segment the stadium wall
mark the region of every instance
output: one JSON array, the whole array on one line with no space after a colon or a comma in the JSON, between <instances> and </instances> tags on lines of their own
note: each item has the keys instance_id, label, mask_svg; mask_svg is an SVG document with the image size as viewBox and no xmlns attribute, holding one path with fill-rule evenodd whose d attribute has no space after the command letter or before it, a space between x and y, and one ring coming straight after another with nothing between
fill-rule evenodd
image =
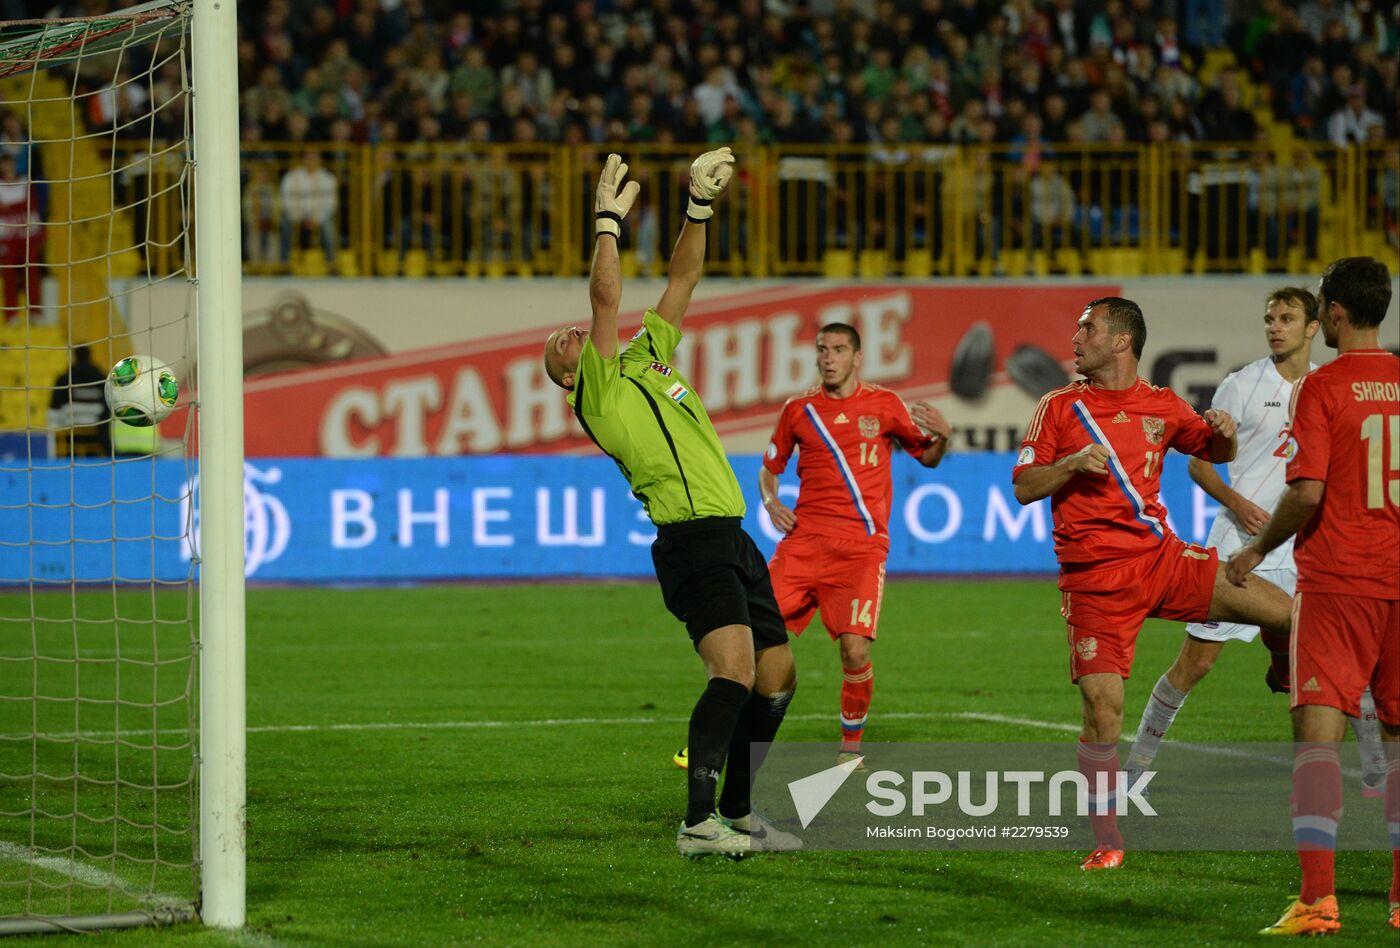
<instances>
[{"instance_id":1,"label":"stadium wall","mask_svg":"<svg viewBox=\"0 0 1400 948\"><path fill-rule=\"evenodd\" d=\"M957 428L954 447L958 451L1013 451L1040 394L1069 377L1070 338L1085 301L1099 295L1124 295L1143 304L1150 332L1141 374L1156 384L1169 385L1203 410L1223 375L1265 353L1262 320L1265 296L1280 285L1316 286L1315 276L885 282L709 280L701 282L677 359L703 398L730 453L762 451L776 413L787 398L813 384L811 338L819 325L834 320L854 323L865 337L864 377L912 398L930 398ZM584 280L453 282L252 279L244 286L248 456L400 457L594 452L539 364L544 333L560 325L588 323ZM625 288L624 332L640 324L641 308L659 299L664 282L636 280ZM1383 335L1384 344L1400 351L1399 280ZM131 306L138 337L144 337L143 315L167 311L163 301ZM152 346L183 346L155 329ZM1314 358L1326 362L1332 354L1318 341Z\"/></svg>"}]
</instances>

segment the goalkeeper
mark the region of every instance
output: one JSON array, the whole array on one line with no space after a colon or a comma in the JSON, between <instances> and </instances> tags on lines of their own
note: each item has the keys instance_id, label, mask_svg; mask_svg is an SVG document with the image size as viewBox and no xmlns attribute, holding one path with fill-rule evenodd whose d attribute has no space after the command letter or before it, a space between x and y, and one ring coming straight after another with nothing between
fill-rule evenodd
<instances>
[{"instance_id":1,"label":"goalkeeper","mask_svg":"<svg viewBox=\"0 0 1400 948\"><path fill-rule=\"evenodd\" d=\"M766 822L750 806L750 742L772 743L795 687L795 666L763 556L741 526L746 504L718 436L696 392L671 362L690 297L702 274L711 206L732 177L734 158L726 146L699 156L691 166L687 216L671 258L667 286L656 306L645 313L642 327L625 346L619 344L617 325L621 280L618 247L622 224L641 190L636 182L622 185L628 168L617 154L609 155L596 190L595 246L589 287L592 316L591 331L569 326L550 334L544 351L545 370L553 381L570 392L568 399L584 431L618 466L658 530L651 554L666 606L685 625L709 677L689 721L688 799L685 820L677 836L678 852L689 857L718 853L737 858L753 850L800 849L801 841ZM728 767L717 807L716 790L727 759Z\"/></svg>"}]
</instances>

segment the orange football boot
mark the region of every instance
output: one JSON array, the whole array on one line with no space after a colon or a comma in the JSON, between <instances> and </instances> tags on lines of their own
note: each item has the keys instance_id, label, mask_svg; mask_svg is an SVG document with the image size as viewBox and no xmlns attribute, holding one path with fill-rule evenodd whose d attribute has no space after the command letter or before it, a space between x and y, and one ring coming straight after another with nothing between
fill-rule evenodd
<instances>
[{"instance_id":1,"label":"orange football boot","mask_svg":"<svg viewBox=\"0 0 1400 948\"><path fill-rule=\"evenodd\" d=\"M1081 864L1080 868L1084 871L1091 871L1121 868L1124 861L1125 851L1120 849L1107 849L1101 848L1093 851Z\"/></svg>"},{"instance_id":2,"label":"orange football boot","mask_svg":"<svg viewBox=\"0 0 1400 948\"><path fill-rule=\"evenodd\" d=\"M1310 906L1296 899L1273 926L1260 930L1261 935L1308 936L1336 933L1341 927L1338 904L1335 896L1328 895Z\"/></svg>"}]
</instances>

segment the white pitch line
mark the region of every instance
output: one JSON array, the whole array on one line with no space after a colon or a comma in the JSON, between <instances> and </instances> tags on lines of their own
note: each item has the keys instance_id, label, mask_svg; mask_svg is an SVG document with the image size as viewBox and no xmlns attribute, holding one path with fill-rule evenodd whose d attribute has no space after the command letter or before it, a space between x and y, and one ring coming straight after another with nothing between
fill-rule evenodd
<instances>
[{"instance_id":1,"label":"white pitch line","mask_svg":"<svg viewBox=\"0 0 1400 948\"><path fill-rule=\"evenodd\" d=\"M1291 767L1291 758L1247 751L1229 747L1220 747L1190 742L1180 742L1172 740L1163 740L1175 748L1204 754L1231 758L1256 760ZM1081 729L1080 725L1075 725L977 712L963 712L953 715L965 719L1017 725L1026 727L1072 733L1078 733ZM1341 772L1346 776L1359 777L1363 774L1359 769L1343 767Z\"/></svg>"},{"instance_id":2,"label":"white pitch line","mask_svg":"<svg viewBox=\"0 0 1400 948\"><path fill-rule=\"evenodd\" d=\"M597 718L592 717L513 720L484 720L429 722L364 722L296 725L264 725L247 727L248 734L311 733L411 730L462 730L510 728L588 726L639 726L688 723L689 716L650 716L642 717ZM38 739L58 741L79 739L96 740L113 740L116 735L110 730L37 734ZM883 719L898 720L955 719L964 715L950 712L888 712L880 715ZM158 731L147 729L122 729L121 738L156 735L188 735L184 729L172 729ZM832 715L812 713L786 716L786 720L801 721L825 721ZM5 740L16 741L31 739L32 735L12 734L0 736Z\"/></svg>"},{"instance_id":3,"label":"white pitch line","mask_svg":"<svg viewBox=\"0 0 1400 948\"><path fill-rule=\"evenodd\" d=\"M689 716L645 716L641 717L595 717L425 722L372 722L251 726L246 729L249 734L347 733L375 731L428 730L463 730L548 727L677 725L688 723ZM1082 725L982 712L931 712L910 711L878 713L877 719L894 720L958 720L1011 725L1063 733L1079 733ZM1168 740L1174 747L1219 756L1258 760L1291 766L1291 760L1281 757L1195 743L1184 743ZM40 734L40 738L49 740L98 739L113 739L112 732L82 732L78 734ZM823 713L786 715L788 721L825 721L833 716ZM122 737L151 736L157 732L148 729L123 731ZM172 729L159 732L168 735L186 734L185 731ZM5 735L8 740L27 739L25 735ZM1343 769L1345 774L1356 775L1360 772Z\"/></svg>"},{"instance_id":4,"label":"white pitch line","mask_svg":"<svg viewBox=\"0 0 1400 948\"><path fill-rule=\"evenodd\" d=\"M38 855L33 849L0 840L0 859L20 862L73 879L89 886L106 889L117 888L127 892L133 890L119 875L66 857ZM140 900L160 906L185 904L186 900L159 893L153 893L148 896L142 896Z\"/></svg>"},{"instance_id":5,"label":"white pitch line","mask_svg":"<svg viewBox=\"0 0 1400 948\"><path fill-rule=\"evenodd\" d=\"M1015 725L1039 729L1058 731L1068 733L1079 733L1082 729L1081 725L1067 724L987 713L975 712L959 712L951 715L962 719Z\"/></svg>"},{"instance_id":6,"label":"white pitch line","mask_svg":"<svg viewBox=\"0 0 1400 948\"><path fill-rule=\"evenodd\" d=\"M248 727L248 733L285 733L421 729L442 730L526 727L653 725L688 723L690 716L653 716L647 717L599 718L553 718L518 721L496 720L438 722L382 722L317 725L273 725ZM964 717L962 713L942 712L889 712L879 715L883 719L902 720L954 719ZM822 721L832 718L829 714L786 714L785 721Z\"/></svg>"}]
</instances>

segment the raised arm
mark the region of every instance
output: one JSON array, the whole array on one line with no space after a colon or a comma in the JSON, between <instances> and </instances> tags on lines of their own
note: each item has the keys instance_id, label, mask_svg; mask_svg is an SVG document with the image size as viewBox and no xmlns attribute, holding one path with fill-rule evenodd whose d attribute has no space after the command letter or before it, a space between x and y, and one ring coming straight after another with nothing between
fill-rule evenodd
<instances>
[{"instance_id":1,"label":"raised arm","mask_svg":"<svg viewBox=\"0 0 1400 948\"><path fill-rule=\"evenodd\" d=\"M617 318L621 295L621 283L620 262L616 238L600 233L596 238L589 283L589 294L592 313L592 320L590 337L596 350L603 359L610 359L616 354L618 347Z\"/></svg>"},{"instance_id":2,"label":"raised arm","mask_svg":"<svg viewBox=\"0 0 1400 948\"><path fill-rule=\"evenodd\" d=\"M600 177L595 196L595 245L590 277L589 291L592 313L591 338L594 348L603 359L610 359L616 354L618 347L617 316L621 298L621 274L618 247L622 222L638 196L640 186L635 181L622 186L628 167L617 154L610 154Z\"/></svg>"},{"instance_id":3,"label":"raised arm","mask_svg":"<svg viewBox=\"0 0 1400 948\"><path fill-rule=\"evenodd\" d=\"M689 198L685 224L674 248L668 272L668 285L656 307L658 314L670 324L680 327L693 292L703 273L706 248L706 227L713 214L712 203L726 187L732 175L734 158L727 146L699 156L692 164L690 171Z\"/></svg>"}]
</instances>

